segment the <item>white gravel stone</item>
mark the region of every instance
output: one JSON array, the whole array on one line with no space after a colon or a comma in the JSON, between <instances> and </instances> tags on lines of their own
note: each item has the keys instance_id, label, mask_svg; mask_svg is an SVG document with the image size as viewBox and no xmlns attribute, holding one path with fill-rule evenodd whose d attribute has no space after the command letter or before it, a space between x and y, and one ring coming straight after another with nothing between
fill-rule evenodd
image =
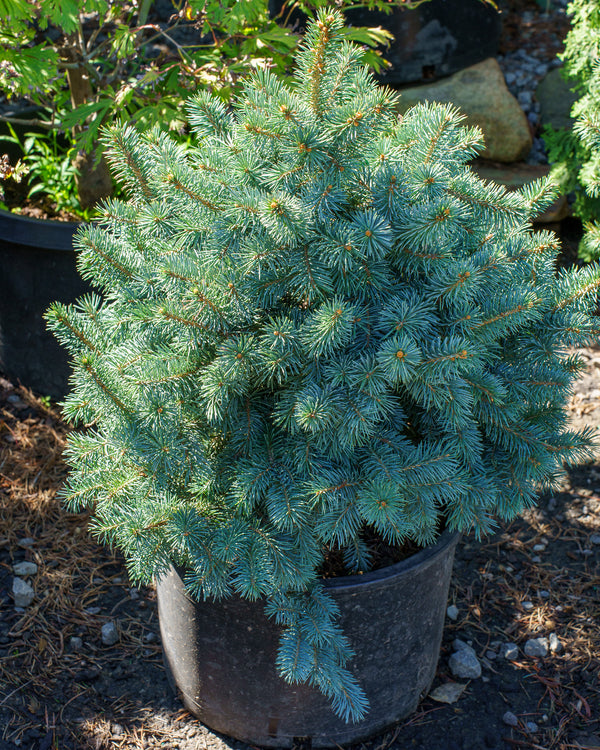
<instances>
[{"instance_id":1,"label":"white gravel stone","mask_svg":"<svg viewBox=\"0 0 600 750\"><path fill-rule=\"evenodd\" d=\"M523 609L526 609L524 610L529 611L533 609L535 607L534 606L533 602L529 601L523 601L522 604Z\"/></svg>"},{"instance_id":2,"label":"white gravel stone","mask_svg":"<svg viewBox=\"0 0 600 750\"><path fill-rule=\"evenodd\" d=\"M111 646L117 643L119 639L119 635L118 630L116 624L112 621L111 621L104 624L101 629L102 643L107 646Z\"/></svg>"},{"instance_id":3,"label":"white gravel stone","mask_svg":"<svg viewBox=\"0 0 600 750\"><path fill-rule=\"evenodd\" d=\"M34 589L26 582L20 578L15 577L13 581L12 591L14 599L14 605L17 607L28 607L32 602L35 595Z\"/></svg>"},{"instance_id":4,"label":"white gravel stone","mask_svg":"<svg viewBox=\"0 0 600 750\"><path fill-rule=\"evenodd\" d=\"M36 574L38 570L38 567L36 563L27 561L23 561L13 565L13 571L15 575L20 576L32 576Z\"/></svg>"},{"instance_id":5,"label":"white gravel stone","mask_svg":"<svg viewBox=\"0 0 600 750\"><path fill-rule=\"evenodd\" d=\"M550 652L558 654L563 650L563 646L556 633L552 632L548 637Z\"/></svg>"},{"instance_id":6,"label":"white gravel stone","mask_svg":"<svg viewBox=\"0 0 600 750\"><path fill-rule=\"evenodd\" d=\"M590 537L590 543L594 545L600 545L600 534L592 534Z\"/></svg>"},{"instance_id":7,"label":"white gravel stone","mask_svg":"<svg viewBox=\"0 0 600 750\"><path fill-rule=\"evenodd\" d=\"M438 702L451 704L456 702L464 691L467 685L454 682L448 682L436 688L430 693L430 697L434 700Z\"/></svg>"},{"instance_id":8,"label":"white gravel stone","mask_svg":"<svg viewBox=\"0 0 600 750\"><path fill-rule=\"evenodd\" d=\"M519 723L518 717L511 711L506 711L503 715L502 719L505 724L512 727L517 727Z\"/></svg>"},{"instance_id":9,"label":"white gravel stone","mask_svg":"<svg viewBox=\"0 0 600 750\"><path fill-rule=\"evenodd\" d=\"M459 613L458 607L454 604L453 604L449 606L448 607L446 613L449 618L454 621L457 620Z\"/></svg>"},{"instance_id":10,"label":"white gravel stone","mask_svg":"<svg viewBox=\"0 0 600 750\"><path fill-rule=\"evenodd\" d=\"M452 654L449 660L449 666L451 671L454 676L463 679L478 679L481 675L481 665L474 650L466 643Z\"/></svg>"},{"instance_id":11,"label":"white gravel stone","mask_svg":"<svg viewBox=\"0 0 600 750\"><path fill-rule=\"evenodd\" d=\"M511 642L503 644L502 649L502 654L505 659L512 661L518 659L519 653L518 646L514 643Z\"/></svg>"},{"instance_id":12,"label":"white gravel stone","mask_svg":"<svg viewBox=\"0 0 600 750\"><path fill-rule=\"evenodd\" d=\"M19 546L23 548L29 548L33 546L35 542L34 538L28 537L20 539L17 543L18 545Z\"/></svg>"},{"instance_id":13,"label":"white gravel stone","mask_svg":"<svg viewBox=\"0 0 600 750\"><path fill-rule=\"evenodd\" d=\"M83 648L83 644L82 637L74 636L70 638L69 644L72 651L76 652L80 652Z\"/></svg>"},{"instance_id":14,"label":"white gravel stone","mask_svg":"<svg viewBox=\"0 0 600 750\"><path fill-rule=\"evenodd\" d=\"M537 637L539 638L529 639L525 644L524 651L527 656L534 657L543 657L547 656L549 647L549 642L547 637Z\"/></svg>"},{"instance_id":15,"label":"white gravel stone","mask_svg":"<svg viewBox=\"0 0 600 750\"><path fill-rule=\"evenodd\" d=\"M533 551L536 552L542 552L546 550L546 544L540 544L542 543L538 544L535 544L533 547Z\"/></svg>"},{"instance_id":16,"label":"white gravel stone","mask_svg":"<svg viewBox=\"0 0 600 750\"><path fill-rule=\"evenodd\" d=\"M535 722L531 721L527 721L529 722L526 722L526 729L532 734L538 731L538 726Z\"/></svg>"}]
</instances>

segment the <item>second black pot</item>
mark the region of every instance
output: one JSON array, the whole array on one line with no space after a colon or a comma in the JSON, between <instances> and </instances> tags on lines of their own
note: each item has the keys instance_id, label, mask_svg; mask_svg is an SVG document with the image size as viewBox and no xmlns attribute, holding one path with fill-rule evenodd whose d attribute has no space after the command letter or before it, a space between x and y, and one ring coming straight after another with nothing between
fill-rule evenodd
<instances>
[{"instance_id":1,"label":"second black pot","mask_svg":"<svg viewBox=\"0 0 600 750\"><path fill-rule=\"evenodd\" d=\"M49 305L54 301L70 303L91 289L76 270L76 255L73 249L73 235L78 227L78 223L40 220L24 217L0 210L0 370L16 383L20 383L44 395L61 398L67 393L70 370L68 357L64 349L47 329L43 316Z\"/></svg>"},{"instance_id":2,"label":"second black pot","mask_svg":"<svg viewBox=\"0 0 600 750\"><path fill-rule=\"evenodd\" d=\"M195 602L187 595L179 572L173 569L157 583L159 615L165 662L188 710L211 728L256 746L291 748L299 739L310 740L313 747L326 747L358 741L382 730L413 712L433 681L439 653L455 547L460 535L444 532L437 544L395 565L358 576L329 579L324 583L341 610L340 623L356 654L350 666L366 692L371 707L366 719L356 724L346 724L334 714L324 696L314 687L287 684L276 672L275 662L280 630L264 613L263 603L234 598L217 601Z\"/></svg>"}]
</instances>

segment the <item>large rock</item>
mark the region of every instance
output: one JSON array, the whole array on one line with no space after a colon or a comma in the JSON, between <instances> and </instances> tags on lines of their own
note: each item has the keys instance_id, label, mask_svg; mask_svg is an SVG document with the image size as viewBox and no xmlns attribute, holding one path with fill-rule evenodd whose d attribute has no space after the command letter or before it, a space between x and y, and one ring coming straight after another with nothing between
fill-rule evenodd
<instances>
[{"instance_id":1,"label":"large rock","mask_svg":"<svg viewBox=\"0 0 600 750\"><path fill-rule=\"evenodd\" d=\"M531 132L525 114L506 86L503 74L495 58L491 58L434 83L401 90L400 111L404 112L410 107L422 101L452 102L467 116L467 124L479 126L483 132L485 140L485 149L480 156L487 159L508 163L525 158L531 148L532 142Z\"/></svg>"},{"instance_id":2,"label":"large rock","mask_svg":"<svg viewBox=\"0 0 600 750\"><path fill-rule=\"evenodd\" d=\"M543 125L550 125L556 129L569 129L573 126L574 122L570 115L571 109L578 96L570 88L570 84L563 79L560 68L554 68L540 82L536 89L536 99L540 105L540 120Z\"/></svg>"}]
</instances>

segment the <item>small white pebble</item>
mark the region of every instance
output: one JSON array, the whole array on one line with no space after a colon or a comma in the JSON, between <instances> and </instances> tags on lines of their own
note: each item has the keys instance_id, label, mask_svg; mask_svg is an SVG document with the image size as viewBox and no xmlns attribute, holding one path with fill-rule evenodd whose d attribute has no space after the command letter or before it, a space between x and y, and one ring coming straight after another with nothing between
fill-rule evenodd
<instances>
[{"instance_id":1,"label":"small white pebble","mask_svg":"<svg viewBox=\"0 0 600 750\"><path fill-rule=\"evenodd\" d=\"M36 574L38 570L38 567L36 563L28 561L23 561L13 565L13 572L18 576L31 576Z\"/></svg>"},{"instance_id":2,"label":"small white pebble","mask_svg":"<svg viewBox=\"0 0 600 750\"><path fill-rule=\"evenodd\" d=\"M456 605L452 604L452 605L448 606L446 613L449 618L454 621L457 620L459 613L458 607Z\"/></svg>"},{"instance_id":3,"label":"small white pebble","mask_svg":"<svg viewBox=\"0 0 600 750\"><path fill-rule=\"evenodd\" d=\"M559 639L556 633L552 632L548 637L550 651L557 654L561 652L563 648L562 644Z\"/></svg>"},{"instance_id":4,"label":"small white pebble","mask_svg":"<svg viewBox=\"0 0 600 750\"><path fill-rule=\"evenodd\" d=\"M546 546L548 545L542 544L535 544L533 547L533 551L536 552L543 552L546 550Z\"/></svg>"},{"instance_id":5,"label":"small white pebble","mask_svg":"<svg viewBox=\"0 0 600 750\"><path fill-rule=\"evenodd\" d=\"M529 722L526 722L526 728L530 733L534 733L538 731L538 726L535 722L531 721L527 721Z\"/></svg>"},{"instance_id":6,"label":"small white pebble","mask_svg":"<svg viewBox=\"0 0 600 750\"><path fill-rule=\"evenodd\" d=\"M524 651L527 656L534 657L543 657L547 656L549 645L548 637L539 637L527 640L524 647Z\"/></svg>"},{"instance_id":7,"label":"small white pebble","mask_svg":"<svg viewBox=\"0 0 600 750\"><path fill-rule=\"evenodd\" d=\"M534 606L533 602L529 601L523 601L522 604L523 609L526 609L524 610L529 611L533 609L535 607Z\"/></svg>"},{"instance_id":8,"label":"small white pebble","mask_svg":"<svg viewBox=\"0 0 600 750\"><path fill-rule=\"evenodd\" d=\"M511 711L506 711L503 716L502 719L505 724L512 727L517 727L519 723L517 716Z\"/></svg>"},{"instance_id":9,"label":"small white pebble","mask_svg":"<svg viewBox=\"0 0 600 750\"><path fill-rule=\"evenodd\" d=\"M107 646L111 646L117 643L119 639L119 635L117 627L115 623L111 621L109 621L102 626L101 631L101 635L102 643Z\"/></svg>"}]
</instances>

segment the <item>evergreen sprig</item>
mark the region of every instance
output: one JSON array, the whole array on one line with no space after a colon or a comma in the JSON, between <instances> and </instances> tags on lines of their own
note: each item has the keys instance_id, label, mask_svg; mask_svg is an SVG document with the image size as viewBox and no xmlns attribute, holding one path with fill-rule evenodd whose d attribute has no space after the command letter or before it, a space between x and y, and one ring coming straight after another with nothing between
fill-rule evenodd
<instances>
[{"instance_id":1,"label":"evergreen sprig","mask_svg":"<svg viewBox=\"0 0 600 750\"><path fill-rule=\"evenodd\" d=\"M433 541L443 527L487 533L497 518L512 518L534 501L537 486L555 480L565 461L585 459L590 437L566 431L566 402L580 365L567 348L598 335L592 314L600 283L599 267L556 274L557 243L550 233L531 233L531 216L552 199L552 188L541 182L515 194L477 178L466 163L481 144L480 132L462 127L462 117L453 107L424 104L397 118L395 94L376 85L343 38L341 14L322 12L310 27L298 58L294 86L285 86L265 70L256 71L232 110L202 93L188 107L197 142L186 151L158 129L145 133L118 124L106 133L109 158L131 199L106 203L101 220L79 233L79 270L103 292L72 307L53 305L47 319L74 359L73 391L64 404L67 415L88 425L86 432L69 438L68 459L73 468L65 495L72 508L96 505L95 533L124 549L134 579L149 581L175 563L185 567L188 590L197 597L239 596L266 600L267 611L283 628L277 665L285 679L318 685L344 719L361 719L368 702L347 665L353 653L336 621L337 609L318 578L325 549L339 549L351 572L368 570L372 556L366 540L375 533L392 543Z\"/></svg>"}]
</instances>

